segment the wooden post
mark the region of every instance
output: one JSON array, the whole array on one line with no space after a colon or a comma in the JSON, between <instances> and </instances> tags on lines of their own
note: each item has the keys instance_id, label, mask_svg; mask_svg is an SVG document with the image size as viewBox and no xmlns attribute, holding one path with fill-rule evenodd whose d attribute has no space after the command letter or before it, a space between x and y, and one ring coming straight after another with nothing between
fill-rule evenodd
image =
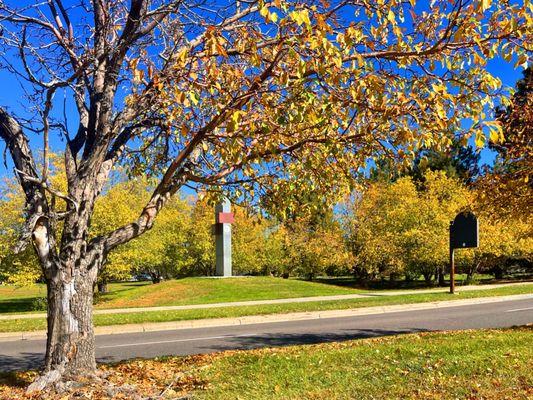
<instances>
[{"instance_id":1,"label":"wooden post","mask_svg":"<svg viewBox=\"0 0 533 400\"><path fill-rule=\"evenodd\" d=\"M452 246L450 246L450 294L455 294L455 271L454 254L454 250Z\"/></svg>"},{"instance_id":2,"label":"wooden post","mask_svg":"<svg viewBox=\"0 0 533 400\"><path fill-rule=\"evenodd\" d=\"M450 230L449 243L449 254L450 274L450 294L455 294L455 272L454 251L454 244L452 234L454 221L450 221L450 227L449 232Z\"/></svg>"}]
</instances>

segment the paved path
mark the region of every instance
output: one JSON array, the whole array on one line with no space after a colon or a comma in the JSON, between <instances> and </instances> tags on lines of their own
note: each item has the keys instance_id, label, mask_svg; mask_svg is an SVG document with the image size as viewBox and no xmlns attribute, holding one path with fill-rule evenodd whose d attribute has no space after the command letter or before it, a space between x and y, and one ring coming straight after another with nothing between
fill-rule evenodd
<instances>
[{"instance_id":1,"label":"paved path","mask_svg":"<svg viewBox=\"0 0 533 400\"><path fill-rule=\"evenodd\" d=\"M494 300L490 303L480 304L447 305L437 304L434 308L386 312L356 316L327 318L221 327L214 327L138 333L131 333L96 336L96 355L99 362L109 362L138 357L152 357L166 355L184 355L215 352L232 349L241 349L327 342L405 333L427 331L507 327L533 323L533 295L519 300ZM0 343L0 370L8 370L36 368L42 365L45 340L19 340Z\"/></svg>"},{"instance_id":2,"label":"paved path","mask_svg":"<svg viewBox=\"0 0 533 400\"><path fill-rule=\"evenodd\" d=\"M202 309L219 308L241 306L247 306L275 304L297 303L327 301L346 300L373 297L433 293L447 292L449 288L433 288L431 289L405 290L391 291L367 292L354 294L306 297L260 300L228 302L205 304L174 306L146 307L113 309L95 309L93 314L118 314L142 312L183 310ZM483 285L473 285L456 287L457 292L477 290L484 290L493 289L510 286L515 286L532 284L532 282L518 282L518 283ZM46 317L46 313L30 313L28 314L8 314L0 315L0 320L42 318Z\"/></svg>"}]
</instances>

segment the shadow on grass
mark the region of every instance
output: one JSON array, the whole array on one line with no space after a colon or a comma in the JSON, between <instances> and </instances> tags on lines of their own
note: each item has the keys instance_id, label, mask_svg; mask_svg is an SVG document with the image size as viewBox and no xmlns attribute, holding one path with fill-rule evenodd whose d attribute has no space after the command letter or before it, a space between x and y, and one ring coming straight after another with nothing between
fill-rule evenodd
<instances>
[{"instance_id":1,"label":"shadow on grass","mask_svg":"<svg viewBox=\"0 0 533 400\"><path fill-rule=\"evenodd\" d=\"M37 297L32 298L12 299L0 300L0 313L16 313L34 311L34 303Z\"/></svg>"},{"instance_id":2,"label":"shadow on grass","mask_svg":"<svg viewBox=\"0 0 533 400\"><path fill-rule=\"evenodd\" d=\"M371 289L375 290L386 289L418 289L435 287L435 285L429 285L424 281L412 281L398 280L368 281L364 282L348 277L341 277L337 278L316 278L313 282L343 287L359 289Z\"/></svg>"},{"instance_id":3,"label":"shadow on grass","mask_svg":"<svg viewBox=\"0 0 533 400\"><path fill-rule=\"evenodd\" d=\"M435 281L429 284L422 280L404 281L406 280L390 280L362 281L347 277L335 278L329 278L316 278L314 282L330 285L358 289L382 290L419 289L427 289L440 287ZM479 279L469 283L463 279L456 279L456 286L467 286L473 284L482 284L486 285L502 283L511 283L524 281L528 281L528 279L516 279L510 278L503 280L498 280L492 278L488 279ZM448 277L442 287L447 287L449 283Z\"/></svg>"}]
</instances>

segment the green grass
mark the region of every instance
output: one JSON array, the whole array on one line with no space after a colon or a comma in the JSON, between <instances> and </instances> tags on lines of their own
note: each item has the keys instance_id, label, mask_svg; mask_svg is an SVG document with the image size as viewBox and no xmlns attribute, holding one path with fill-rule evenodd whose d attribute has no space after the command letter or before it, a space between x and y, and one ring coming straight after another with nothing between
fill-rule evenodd
<instances>
[{"instance_id":1,"label":"green grass","mask_svg":"<svg viewBox=\"0 0 533 400\"><path fill-rule=\"evenodd\" d=\"M198 389L193 393L196 399L358 399L531 399L533 395L533 376L530 371L533 366L533 327L523 327L515 329L413 334L400 336L303 346L224 353L214 357L210 363L194 370L193 377L202 382L206 389Z\"/></svg>"},{"instance_id":2,"label":"green grass","mask_svg":"<svg viewBox=\"0 0 533 400\"><path fill-rule=\"evenodd\" d=\"M222 279L188 278L177 280L169 280L155 285L150 282L125 282L109 284L109 293L97 296L95 308L104 309L202 304L239 301L275 299L356 293L363 293L367 290L360 289L351 277L331 278L324 278L313 282L294 279L285 279L270 277L246 277ZM42 284L37 284L25 287L18 287L10 285L0 285L0 313L21 313L42 312L44 303L36 301L46 296L46 286ZM371 290L395 289L413 289L424 288L424 284L421 280L408 283L385 281Z\"/></svg>"},{"instance_id":3,"label":"green grass","mask_svg":"<svg viewBox=\"0 0 533 400\"><path fill-rule=\"evenodd\" d=\"M254 300L274 299L355 293L361 290L328 284L291 279L285 279L270 277L245 277L243 278L211 279L201 278L189 278L165 281L155 285L150 282L125 282L109 284L109 294L99 295L95 308L101 309L166 306ZM0 313L13 313L36 312L32 307L35 298L46 296L46 285L37 284L26 287L19 287L8 285L0 285Z\"/></svg>"},{"instance_id":4,"label":"green grass","mask_svg":"<svg viewBox=\"0 0 533 400\"><path fill-rule=\"evenodd\" d=\"M10 313L8 312L16 313L32 311L32 304L34 299L46 297L46 285L42 284L36 284L28 286L0 285L0 313Z\"/></svg>"},{"instance_id":5,"label":"green grass","mask_svg":"<svg viewBox=\"0 0 533 400\"><path fill-rule=\"evenodd\" d=\"M211 279L201 278L186 278L178 280L169 280L156 285L144 282L110 284L110 293L100 296L97 308L118 308L199 304L253 300L275 299L356 293L360 290L321 283L291 279L285 279L270 277L244 277L240 278Z\"/></svg>"},{"instance_id":6,"label":"green grass","mask_svg":"<svg viewBox=\"0 0 533 400\"><path fill-rule=\"evenodd\" d=\"M423 293L417 294L362 298L358 299L299 303L276 304L205 309L165 311L140 312L120 314L94 315L95 326L101 326L152 322L163 322L210 318L237 317L251 315L259 315L342 309L348 309L364 307L387 305L403 304L485 297L533 293L533 284L526 285L462 292L456 295L452 296L447 293ZM46 329L46 322L44 318L0 320L0 332L31 331Z\"/></svg>"}]
</instances>

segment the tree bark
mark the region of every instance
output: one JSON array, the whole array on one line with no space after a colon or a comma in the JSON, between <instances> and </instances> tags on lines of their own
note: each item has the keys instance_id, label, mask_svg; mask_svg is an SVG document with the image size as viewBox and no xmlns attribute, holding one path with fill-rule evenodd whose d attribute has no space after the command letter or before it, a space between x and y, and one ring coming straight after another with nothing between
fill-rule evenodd
<instances>
[{"instance_id":1,"label":"tree bark","mask_svg":"<svg viewBox=\"0 0 533 400\"><path fill-rule=\"evenodd\" d=\"M48 305L47 325L48 325L45 367L42 375L28 387L28 392L32 392L42 390L60 381L74 380L78 377L95 374L96 370L93 319L93 289L96 277L96 267L87 270L78 268L74 265L54 264L47 279Z\"/></svg>"},{"instance_id":2,"label":"tree bark","mask_svg":"<svg viewBox=\"0 0 533 400\"><path fill-rule=\"evenodd\" d=\"M444 269L443 267L439 267L438 272L438 285L441 286L446 286L444 274Z\"/></svg>"}]
</instances>

